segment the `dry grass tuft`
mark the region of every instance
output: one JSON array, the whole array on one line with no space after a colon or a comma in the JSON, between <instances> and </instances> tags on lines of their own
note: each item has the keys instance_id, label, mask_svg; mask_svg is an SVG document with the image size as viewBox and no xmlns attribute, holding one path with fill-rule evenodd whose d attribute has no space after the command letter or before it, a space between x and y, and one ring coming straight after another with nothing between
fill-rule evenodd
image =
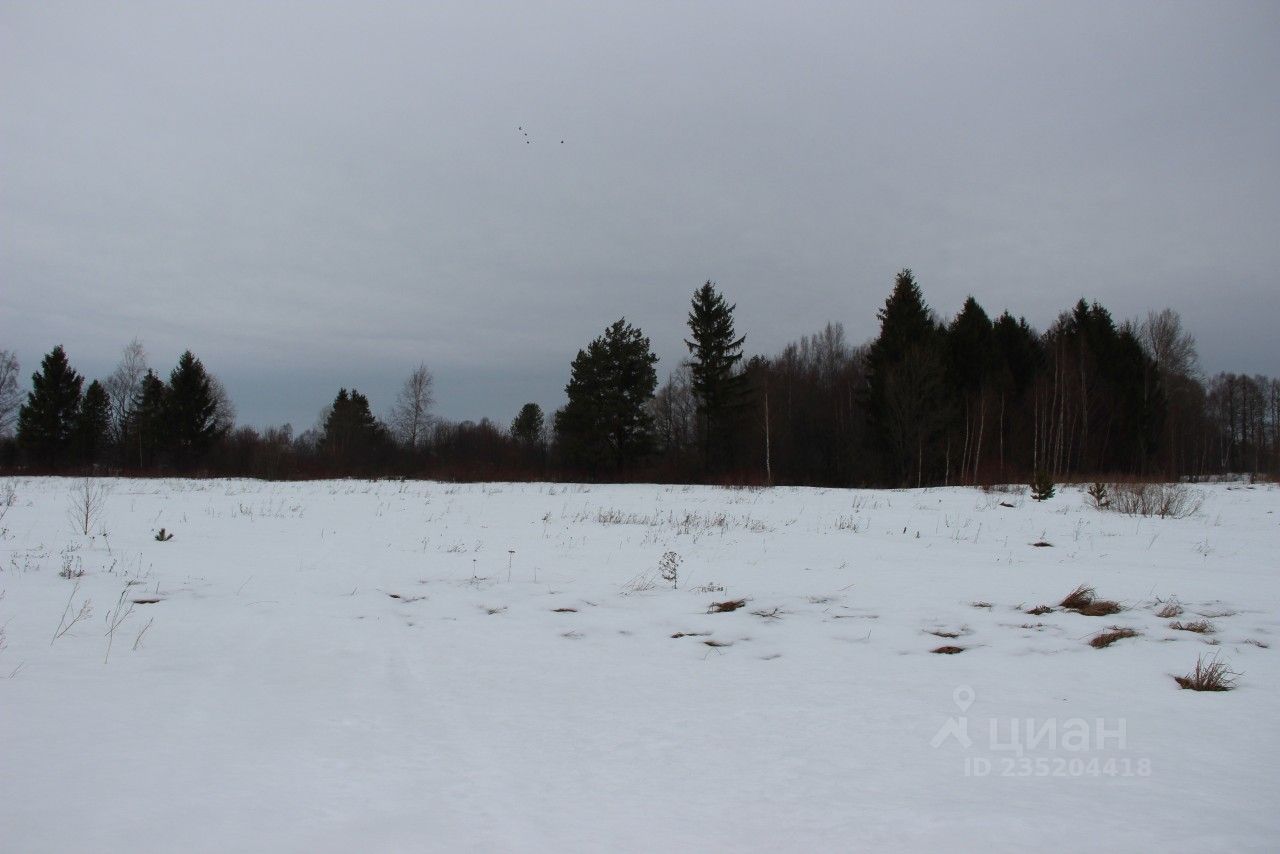
<instances>
[{"instance_id":1,"label":"dry grass tuft","mask_svg":"<svg viewBox=\"0 0 1280 854\"><path fill-rule=\"evenodd\" d=\"M1097 599L1094 588L1081 584L1066 597L1059 605L1064 608L1088 616L1106 616L1120 612L1123 608L1116 601Z\"/></svg>"},{"instance_id":2,"label":"dry grass tuft","mask_svg":"<svg viewBox=\"0 0 1280 854\"><path fill-rule=\"evenodd\" d=\"M1024 613L1035 616L1038 616L1054 612L1054 608L1047 605L1041 605L1028 610Z\"/></svg>"},{"instance_id":3,"label":"dry grass tuft","mask_svg":"<svg viewBox=\"0 0 1280 854\"><path fill-rule=\"evenodd\" d=\"M1202 634L1209 634L1215 631L1213 625L1207 620L1203 620L1188 622L1175 621L1169 625L1169 629L1192 632Z\"/></svg>"},{"instance_id":4,"label":"dry grass tuft","mask_svg":"<svg viewBox=\"0 0 1280 854\"><path fill-rule=\"evenodd\" d=\"M724 642L713 639L703 640L704 645L714 648L719 648L731 646L732 642Z\"/></svg>"},{"instance_id":5,"label":"dry grass tuft","mask_svg":"<svg viewBox=\"0 0 1280 854\"><path fill-rule=\"evenodd\" d=\"M1173 678L1181 687L1190 690L1219 692L1233 690L1239 674L1230 670L1227 664L1218 660L1216 654L1206 661L1203 657L1199 658L1193 672L1184 676Z\"/></svg>"},{"instance_id":6,"label":"dry grass tuft","mask_svg":"<svg viewBox=\"0 0 1280 854\"><path fill-rule=\"evenodd\" d=\"M1134 637L1139 634L1131 628L1113 627L1111 629L1100 633L1091 639L1089 643L1093 648L1100 649L1107 647L1119 640Z\"/></svg>"},{"instance_id":7,"label":"dry grass tuft","mask_svg":"<svg viewBox=\"0 0 1280 854\"><path fill-rule=\"evenodd\" d=\"M1170 602L1164 604L1160 609L1155 612L1156 616L1165 619L1170 619L1181 615L1184 610L1178 602Z\"/></svg>"},{"instance_id":8,"label":"dry grass tuft","mask_svg":"<svg viewBox=\"0 0 1280 854\"><path fill-rule=\"evenodd\" d=\"M1264 649L1270 648L1269 644L1263 641L1255 639L1248 639L1243 642Z\"/></svg>"},{"instance_id":9,"label":"dry grass tuft","mask_svg":"<svg viewBox=\"0 0 1280 854\"><path fill-rule=\"evenodd\" d=\"M960 653L964 651L963 647L951 645L943 645L930 651L935 654L944 654L948 655Z\"/></svg>"},{"instance_id":10,"label":"dry grass tuft","mask_svg":"<svg viewBox=\"0 0 1280 854\"><path fill-rule=\"evenodd\" d=\"M929 634L942 638L949 639L955 639L961 636L961 632L951 632L939 630L928 631Z\"/></svg>"},{"instance_id":11,"label":"dry grass tuft","mask_svg":"<svg viewBox=\"0 0 1280 854\"><path fill-rule=\"evenodd\" d=\"M1061 607L1069 609L1078 609L1086 606L1093 601L1096 596L1095 588L1081 584L1059 603Z\"/></svg>"},{"instance_id":12,"label":"dry grass tuft","mask_svg":"<svg viewBox=\"0 0 1280 854\"><path fill-rule=\"evenodd\" d=\"M745 606L747 600L743 599L729 600L723 602L713 603L708 607L708 613L722 613L735 611Z\"/></svg>"},{"instance_id":13,"label":"dry grass tuft","mask_svg":"<svg viewBox=\"0 0 1280 854\"><path fill-rule=\"evenodd\" d=\"M993 607L992 603L985 601L977 601L969 603L973 608L988 609L994 608Z\"/></svg>"},{"instance_id":14,"label":"dry grass tuft","mask_svg":"<svg viewBox=\"0 0 1280 854\"><path fill-rule=\"evenodd\" d=\"M686 637L697 637L710 635L710 632L677 632L670 636L675 639Z\"/></svg>"}]
</instances>

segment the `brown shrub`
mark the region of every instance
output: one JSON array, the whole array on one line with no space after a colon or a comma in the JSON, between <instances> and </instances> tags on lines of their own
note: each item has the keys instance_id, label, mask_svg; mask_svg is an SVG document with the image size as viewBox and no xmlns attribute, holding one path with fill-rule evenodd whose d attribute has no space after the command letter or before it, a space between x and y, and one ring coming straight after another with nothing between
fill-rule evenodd
<instances>
[{"instance_id":1,"label":"brown shrub","mask_svg":"<svg viewBox=\"0 0 1280 854\"><path fill-rule=\"evenodd\" d=\"M1199 512L1205 497L1201 492L1192 489L1185 484L1143 483L1116 483L1109 486L1110 500L1108 509L1130 515L1165 518L1186 518Z\"/></svg>"},{"instance_id":2,"label":"brown shrub","mask_svg":"<svg viewBox=\"0 0 1280 854\"><path fill-rule=\"evenodd\" d=\"M1095 588L1081 584L1059 603L1061 607L1068 609L1078 609L1086 606L1094 600L1096 593Z\"/></svg>"},{"instance_id":3,"label":"brown shrub","mask_svg":"<svg viewBox=\"0 0 1280 854\"><path fill-rule=\"evenodd\" d=\"M1207 620L1198 620L1200 621L1188 622L1175 621L1169 625L1169 629L1205 634L1213 633L1215 630L1212 624Z\"/></svg>"},{"instance_id":4,"label":"brown shrub","mask_svg":"<svg viewBox=\"0 0 1280 854\"><path fill-rule=\"evenodd\" d=\"M1059 605L1064 608L1088 616L1106 616L1120 612L1123 608L1116 601L1097 599L1094 588L1081 584L1066 597Z\"/></svg>"},{"instance_id":5,"label":"brown shrub","mask_svg":"<svg viewBox=\"0 0 1280 854\"><path fill-rule=\"evenodd\" d=\"M1134 637L1139 634L1131 628L1113 627L1111 629L1100 633L1091 639L1089 643L1093 648L1100 649L1107 647L1119 640Z\"/></svg>"},{"instance_id":6,"label":"brown shrub","mask_svg":"<svg viewBox=\"0 0 1280 854\"><path fill-rule=\"evenodd\" d=\"M708 613L721 613L734 611L745 606L747 600L743 599L737 600L729 600L717 603L713 603L709 606Z\"/></svg>"},{"instance_id":7,"label":"brown shrub","mask_svg":"<svg viewBox=\"0 0 1280 854\"><path fill-rule=\"evenodd\" d=\"M958 646L948 645L944 645L930 651L936 654L948 654L946 655L957 654L963 652L964 648Z\"/></svg>"},{"instance_id":8,"label":"brown shrub","mask_svg":"<svg viewBox=\"0 0 1280 854\"><path fill-rule=\"evenodd\" d=\"M1198 659L1194 670L1189 674L1180 677L1174 676L1175 680L1183 689L1220 692L1234 689L1239 674L1230 670L1226 663L1218 660L1216 654L1207 661L1202 656Z\"/></svg>"}]
</instances>

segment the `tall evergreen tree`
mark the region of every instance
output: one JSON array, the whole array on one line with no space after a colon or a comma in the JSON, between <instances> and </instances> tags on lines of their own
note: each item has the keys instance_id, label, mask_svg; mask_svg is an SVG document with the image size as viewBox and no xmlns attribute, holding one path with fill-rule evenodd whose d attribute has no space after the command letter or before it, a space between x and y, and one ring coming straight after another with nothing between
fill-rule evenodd
<instances>
[{"instance_id":1,"label":"tall evergreen tree","mask_svg":"<svg viewBox=\"0 0 1280 854\"><path fill-rule=\"evenodd\" d=\"M349 392L344 387L338 393L325 419L319 445L322 453L338 466L359 466L369 464L387 441L387 431L372 413L367 397L354 388Z\"/></svg>"},{"instance_id":2,"label":"tall evergreen tree","mask_svg":"<svg viewBox=\"0 0 1280 854\"><path fill-rule=\"evenodd\" d=\"M652 450L653 436L652 416L647 405L657 385L656 356L651 351L649 339L622 318L612 325L584 350L580 350L572 363L570 381L566 387L568 402L555 416L555 430L559 449L569 465L584 467L594 474L602 465L610 463L620 471Z\"/></svg>"},{"instance_id":3,"label":"tall evergreen tree","mask_svg":"<svg viewBox=\"0 0 1280 854\"><path fill-rule=\"evenodd\" d=\"M128 408L123 457L144 470L161 465L166 458L171 443L167 412L168 386L149 368L142 378Z\"/></svg>"},{"instance_id":4,"label":"tall evergreen tree","mask_svg":"<svg viewBox=\"0 0 1280 854\"><path fill-rule=\"evenodd\" d=\"M105 454L110 439L111 423L111 402L103 385L95 379L84 392L77 414L73 440L76 455L80 463L86 465L95 465L101 461Z\"/></svg>"},{"instance_id":5,"label":"tall evergreen tree","mask_svg":"<svg viewBox=\"0 0 1280 854\"><path fill-rule=\"evenodd\" d=\"M166 412L172 447L177 465L184 468L198 464L223 432L217 418L217 405L209 376L200 360L189 351L183 353L170 376Z\"/></svg>"},{"instance_id":6,"label":"tall evergreen tree","mask_svg":"<svg viewBox=\"0 0 1280 854\"><path fill-rule=\"evenodd\" d=\"M976 481L981 463L983 446L987 437L988 393L993 373L994 357L992 344L993 326L987 314L971 295L945 333L946 375L951 421L946 450L946 477L950 479L957 462L960 481Z\"/></svg>"},{"instance_id":7,"label":"tall evergreen tree","mask_svg":"<svg viewBox=\"0 0 1280 854\"><path fill-rule=\"evenodd\" d=\"M937 404L941 386L942 361L938 354L938 331L937 326L910 269L904 269L896 276L894 288L877 316L881 324L880 334L871 344L867 354L868 386L868 419L881 450L887 457L891 474L900 483L923 483L926 463L932 463L932 442L944 420Z\"/></svg>"},{"instance_id":8,"label":"tall evergreen tree","mask_svg":"<svg viewBox=\"0 0 1280 854\"><path fill-rule=\"evenodd\" d=\"M511 424L510 433L515 440L525 447L539 447L543 444L545 431L543 411L539 405L531 402L525 404Z\"/></svg>"},{"instance_id":9,"label":"tall evergreen tree","mask_svg":"<svg viewBox=\"0 0 1280 854\"><path fill-rule=\"evenodd\" d=\"M748 387L744 376L735 370L743 357L742 346L746 336L736 336L733 315L736 305L729 305L715 287L714 283L709 280L694 293L687 321L691 336L685 343L690 353L691 390L697 402L702 437L703 465L707 471L731 452L731 421L734 414L743 407Z\"/></svg>"},{"instance_id":10,"label":"tall evergreen tree","mask_svg":"<svg viewBox=\"0 0 1280 854\"><path fill-rule=\"evenodd\" d=\"M994 323L992 329L994 386L996 395L996 440L997 470L1001 479L1007 479L1006 463L1019 459L1028 467L1033 464L1034 412L1028 412L1025 402L1044 363L1044 352L1039 336L1023 317L1016 319L1006 310Z\"/></svg>"},{"instance_id":11,"label":"tall evergreen tree","mask_svg":"<svg viewBox=\"0 0 1280 854\"><path fill-rule=\"evenodd\" d=\"M32 389L19 412L17 437L19 444L33 461L45 465L53 465L69 462L69 455L82 389L83 377L72 369L62 346L58 345L42 359L40 371L32 375Z\"/></svg>"}]
</instances>

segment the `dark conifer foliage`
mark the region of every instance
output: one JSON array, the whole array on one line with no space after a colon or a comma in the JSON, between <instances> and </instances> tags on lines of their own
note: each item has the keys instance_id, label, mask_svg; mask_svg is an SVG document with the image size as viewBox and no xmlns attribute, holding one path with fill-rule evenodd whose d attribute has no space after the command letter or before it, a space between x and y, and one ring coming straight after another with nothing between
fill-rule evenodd
<instances>
[{"instance_id":1,"label":"dark conifer foliage","mask_svg":"<svg viewBox=\"0 0 1280 854\"><path fill-rule=\"evenodd\" d=\"M43 467L51 466L68 460L73 449L73 437L80 401L83 377L72 369L62 346L58 345L42 359L40 370L32 376L32 388L19 412L17 436L19 446L33 463Z\"/></svg>"},{"instance_id":2,"label":"dark conifer foliage","mask_svg":"<svg viewBox=\"0 0 1280 854\"><path fill-rule=\"evenodd\" d=\"M534 448L541 447L545 441L545 434L544 415L540 405L531 402L524 405L511 424L510 433L513 439L525 446Z\"/></svg>"},{"instance_id":3,"label":"dark conifer foliage","mask_svg":"<svg viewBox=\"0 0 1280 854\"><path fill-rule=\"evenodd\" d=\"M124 458L143 471L153 470L165 462L170 445L170 434L167 413L168 386L152 371L148 370L141 381L131 406L124 442Z\"/></svg>"},{"instance_id":4,"label":"dark conifer foliage","mask_svg":"<svg viewBox=\"0 0 1280 854\"><path fill-rule=\"evenodd\" d=\"M648 404L653 397L657 382L655 366L657 358L651 351L649 339L622 318L575 356L566 393L569 401L555 416L556 448L567 466L594 474L607 466L618 472L629 468L653 449L653 418Z\"/></svg>"},{"instance_id":5,"label":"dark conifer foliage","mask_svg":"<svg viewBox=\"0 0 1280 854\"><path fill-rule=\"evenodd\" d=\"M944 458L944 482L977 482L986 437L996 364L992 321L971 295L945 333L945 373L949 422Z\"/></svg>"},{"instance_id":6,"label":"dark conifer foliage","mask_svg":"<svg viewBox=\"0 0 1280 854\"><path fill-rule=\"evenodd\" d=\"M187 350L182 355L170 376L165 411L170 442L175 464L179 469L188 469L199 464L224 431L217 419L217 406L210 379L201 361Z\"/></svg>"},{"instance_id":7,"label":"dark conifer foliage","mask_svg":"<svg viewBox=\"0 0 1280 854\"><path fill-rule=\"evenodd\" d=\"M1042 333L1006 310L993 319L973 296L944 324L937 320L910 270L900 272L880 310L878 336L861 346L848 342L838 322L800 338L775 355L744 357L731 306L709 280L694 295L687 319L690 359L673 369L660 391L649 339L622 318L573 358L565 406L555 413L550 446L544 413L538 403L525 404L507 429L487 419L454 423L430 416L430 374L420 365L391 411L400 443L374 415L367 397L342 388L318 424L295 434L291 425L230 430L234 415L226 391L191 352L184 353L167 381L146 369L143 345L134 340L106 383L88 383L72 369L61 346L46 354L28 392L17 385L17 358L0 349L0 435L9 410L16 410L17 436L0 436L0 472L93 471L123 474L216 474L279 478L388 475L450 479L648 479L664 481L839 486L905 486L1004 483L1095 481L1118 477L1194 478L1230 472L1280 476L1280 379L1224 373L1205 380L1199 369L1194 340L1173 310L1152 311L1142 320L1119 322L1100 304L1080 298Z\"/></svg>"},{"instance_id":8,"label":"dark conifer foliage","mask_svg":"<svg viewBox=\"0 0 1280 854\"><path fill-rule=\"evenodd\" d=\"M104 387L99 381L94 380L84 392L77 413L73 439L75 452L78 462L85 466L96 466L104 461L109 449L111 422L111 404Z\"/></svg>"},{"instance_id":9,"label":"dark conifer foliage","mask_svg":"<svg viewBox=\"0 0 1280 854\"><path fill-rule=\"evenodd\" d=\"M944 427L948 417L944 402L942 337L910 269L905 269L897 275L893 290L877 316L881 324L879 336L870 345L867 357L868 383L868 418L883 461L884 475L899 485L923 485L937 466L937 449L934 440Z\"/></svg>"},{"instance_id":10,"label":"dark conifer foliage","mask_svg":"<svg viewBox=\"0 0 1280 854\"><path fill-rule=\"evenodd\" d=\"M685 342L690 354L691 391L698 404L704 470L708 471L732 464L732 421L746 404L747 380L736 369L743 356L742 347L746 336L736 336L733 315L736 305L729 305L709 279L693 295L691 308L687 320L690 336Z\"/></svg>"},{"instance_id":11,"label":"dark conifer foliage","mask_svg":"<svg viewBox=\"0 0 1280 854\"><path fill-rule=\"evenodd\" d=\"M322 435L319 442L319 452L331 462L339 466L366 467L373 464L389 443L386 428L373 416L367 397L353 388L350 393L343 387L338 393L324 421Z\"/></svg>"}]
</instances>

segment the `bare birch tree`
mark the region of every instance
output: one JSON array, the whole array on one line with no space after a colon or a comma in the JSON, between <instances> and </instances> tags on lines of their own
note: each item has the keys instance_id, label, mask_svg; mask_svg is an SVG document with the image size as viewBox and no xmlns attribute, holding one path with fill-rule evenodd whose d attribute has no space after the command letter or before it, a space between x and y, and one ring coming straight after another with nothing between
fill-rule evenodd
<instances>
[{"instance_id":1,"label":"bare birch tree","mask_svg":"<svg viewBox=\"0 0 1280 854\"><path fill-rule=\"evenodd\" d=\"M0 437L8 435L12 429L16 420L21 398L18 386L18 378L20 370L19 362L15 354L7 350L0 350Z\"/></svg>"},{"instance_id":2,"label":"bare birch tree","mask_svg":"<svg viewBox=\"0 0 1280 854\"><path fill-rule=\"evenodd\" d=\"M1172 309L1166 308L1159 312L1149 312L1147 318L1138 325L1136 334L1163 377L1178 376L1196 378L1199 374L1199 362L1194 335L1184 329L1180 315Z\"/></svg>"},{"instance_id":3,"label":"bare birch tree","mask_svg":"<svg viewBox=\"0 0 1280 854\"><path fill-rule=\"evenodd\" d=\"M434 380L432 375L425 364L420 364L406 380L391 411L388 421L396 438L410 450L415 450L425 441L431 420L430 410L434 400L432 393Z\"/></svg>"},{"instance_id":4,"label":"bare birch tree","mask_svg":"<svg viewBox=\"0 0 1280 854\"><path fill-rule=\"evenodd\" d=\"M141 382L148 369L146 354L143 345L135 337L123 350L121 359L114 371L104 383L110 403L112 435L118 439L126 430L128 420L132 412L134 399L141 387Z\"/></svg>"}]
</instances>

